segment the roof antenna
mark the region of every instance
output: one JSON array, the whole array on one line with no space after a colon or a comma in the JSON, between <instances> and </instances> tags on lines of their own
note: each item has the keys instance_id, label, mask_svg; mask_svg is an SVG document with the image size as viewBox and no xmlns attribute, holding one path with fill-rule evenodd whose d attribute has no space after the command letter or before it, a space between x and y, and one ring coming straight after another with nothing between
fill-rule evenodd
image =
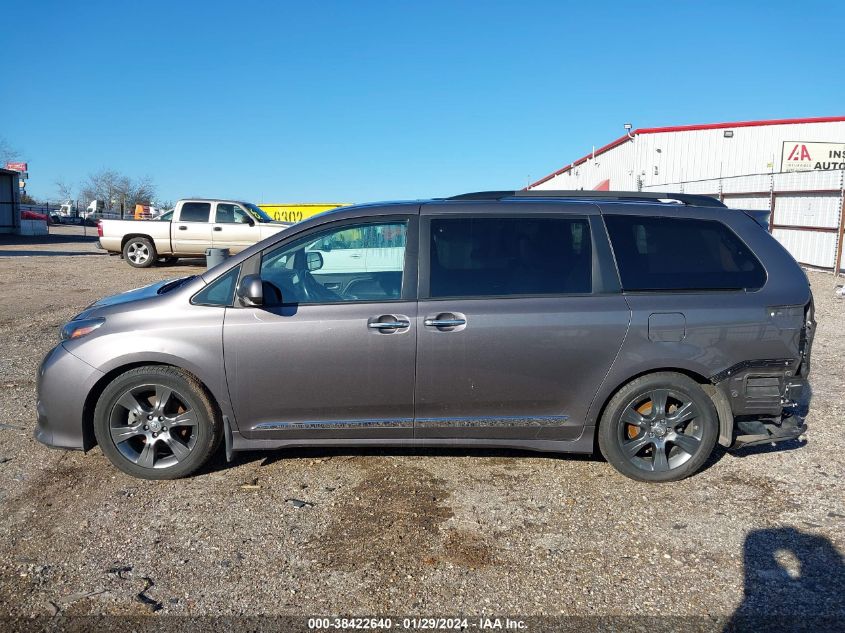
<instances>
[{"instance_id":1,"label":"roof antenna","mask_svg":"<svg viewBox=\"0 0 845 633\"><path fill-rule=\"evenodd\" d=\"M633 127L631 123L625 123L624 126L624 130L625 128L628 137L633 140L634 139L634 135L632 132L632 127Z\"/></svg>"}]
</instances>

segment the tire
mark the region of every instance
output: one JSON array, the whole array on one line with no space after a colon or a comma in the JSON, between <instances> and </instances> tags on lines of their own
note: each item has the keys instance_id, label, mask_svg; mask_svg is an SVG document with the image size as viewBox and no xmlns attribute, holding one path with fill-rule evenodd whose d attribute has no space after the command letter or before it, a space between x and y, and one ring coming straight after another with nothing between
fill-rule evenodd
<instances>
[{"instance_id":1,"label":"tire","mask_svg":"<svg viewBox=\"0 0 845 633\"><path fill-rule=\"evenodd\" d=\"M94 428L96 439L106 457L118 468L128 474L139 478L157 480L186 477L202 467L218 449L222 436L222 422L221 417L209 393L197 379L178 368L167 366L143 366L128 371L118 376L105 388L96 405L94 415Z\"/></svg>"},{"instance_id":2,"label":"tire","mask_svg":"<svg viewBox=\"0 0 845 633\"><path fill-rule=\"evenodd\" d=\"M124 259L132 266L138 268L147 268L153 265L158 259L157 253L154 245L150 239L141 236L128 239L124 246L122 251Z\"/></svg>"},{"instance_id":3,"label":"tire","mask_svg":"<svg viewBox=\"0 0 845 633\"><path fill-rule=\"evenodd\" d=\"M682 480L698 471L712 452L718 436L718 416L711 399L698 383L683 374L668 372L658 372L640 377L623 386L608 402L599 424L598 437L601 453L616 470L632 479L649 482L666 482Z\"/></svg>"}]
</instances>

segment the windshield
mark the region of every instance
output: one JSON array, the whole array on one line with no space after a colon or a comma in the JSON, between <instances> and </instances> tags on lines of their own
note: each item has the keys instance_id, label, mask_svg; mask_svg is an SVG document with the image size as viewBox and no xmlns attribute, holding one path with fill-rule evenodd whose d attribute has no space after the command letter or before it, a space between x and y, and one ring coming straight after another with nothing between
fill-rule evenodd
<instances>
[{"instance_id":1,"label":"windshield","mask_svg":"<svg viewBox=\"0 0 845 633\"><path fill-rule=\"evenodd\" d=\"M243 205L252 216L259 222L266 223L273 222L273 219L263 210L257 206L251 203L243 203Z\"/></svg>"}]
</instances>

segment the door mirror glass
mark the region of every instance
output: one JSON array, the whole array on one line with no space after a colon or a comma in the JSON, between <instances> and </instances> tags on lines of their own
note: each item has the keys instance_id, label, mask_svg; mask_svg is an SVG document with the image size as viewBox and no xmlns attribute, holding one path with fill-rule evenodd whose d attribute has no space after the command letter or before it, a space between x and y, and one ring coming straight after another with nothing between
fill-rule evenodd
<instances>
[{"instance_id":1,"label":"door mirror glass","mask_svg":"<svg viewBox=\"0 0 845 633\"><path fill-rule=\"evenodd\" d=\"M323 267L324 262L323 257L321 253L317 251L310 251L306 253L306 265L308 270L312 272L319 270Z\"/></svg>"},{"instance_id":2,"label":"door mirror glass","mask_svg":"<svg viewBox=\"0 0 845 633\"><path fill-rule=\"evenodd\" d=\"M240 282L237 294L243 305L251 307L257 307L264 305L262 278L258 275L250 274L243 277Z\"/></svg>"}]
</instances>

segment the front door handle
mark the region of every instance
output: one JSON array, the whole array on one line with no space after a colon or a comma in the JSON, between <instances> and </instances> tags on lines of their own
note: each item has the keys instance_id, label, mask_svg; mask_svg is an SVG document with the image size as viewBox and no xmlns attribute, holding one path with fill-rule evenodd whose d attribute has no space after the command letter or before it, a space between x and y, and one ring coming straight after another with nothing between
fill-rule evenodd
<instances>
[{"instance_id":1,"label":"front door handle","mask_svg":"<svg viewBox=\"0 0 845 633\"><path fill-rule=\"evenodd\" d=\"M401 321L370 322L368 325L369 328L374 329L396 329L405 328L409 327L410 323L409 321L399 320Z\"/></svg>"},{"instance_id":2,"label":"front door handle","mask_svg":"<svg viewBox=\"0 0 845 633\"><path fill-rule=\"evenodd\" d=\"M222 227L213 227L213 230L216 231L222 231Z\"/></svg>"},{"instance_id":3,"label":"front door handle","mask_svg":"<svg viewBox=\"0 0 845 633\"><path fill-rule=\"evenodd\" d=\"M187 227L185 226L179 226L178 229L181 230L187 230Z\"/></svg>"},{"instance_id":4,"label":"front door handle","mask_svg":"<svg viewBox=\"0 0 845 633\"><path fill-rule=\"evenodd\" d=\"M438 315L438 317L424 319L424 325L430 327L454 327L466 325L466 319L455 315Z\"/></svg>"},{"instance_id":5,"label":"front door handle","mask_svg":"<svg viewBox=\"0 0 845 633\"><path fill-rule=\"evenodd\" d=\"M406 329L410 327L410 321L405 315L394 315L388 314L375 317L368 320L367 326L369 329L389 333L396 330Z\"/></svg>"}]
</instances>

